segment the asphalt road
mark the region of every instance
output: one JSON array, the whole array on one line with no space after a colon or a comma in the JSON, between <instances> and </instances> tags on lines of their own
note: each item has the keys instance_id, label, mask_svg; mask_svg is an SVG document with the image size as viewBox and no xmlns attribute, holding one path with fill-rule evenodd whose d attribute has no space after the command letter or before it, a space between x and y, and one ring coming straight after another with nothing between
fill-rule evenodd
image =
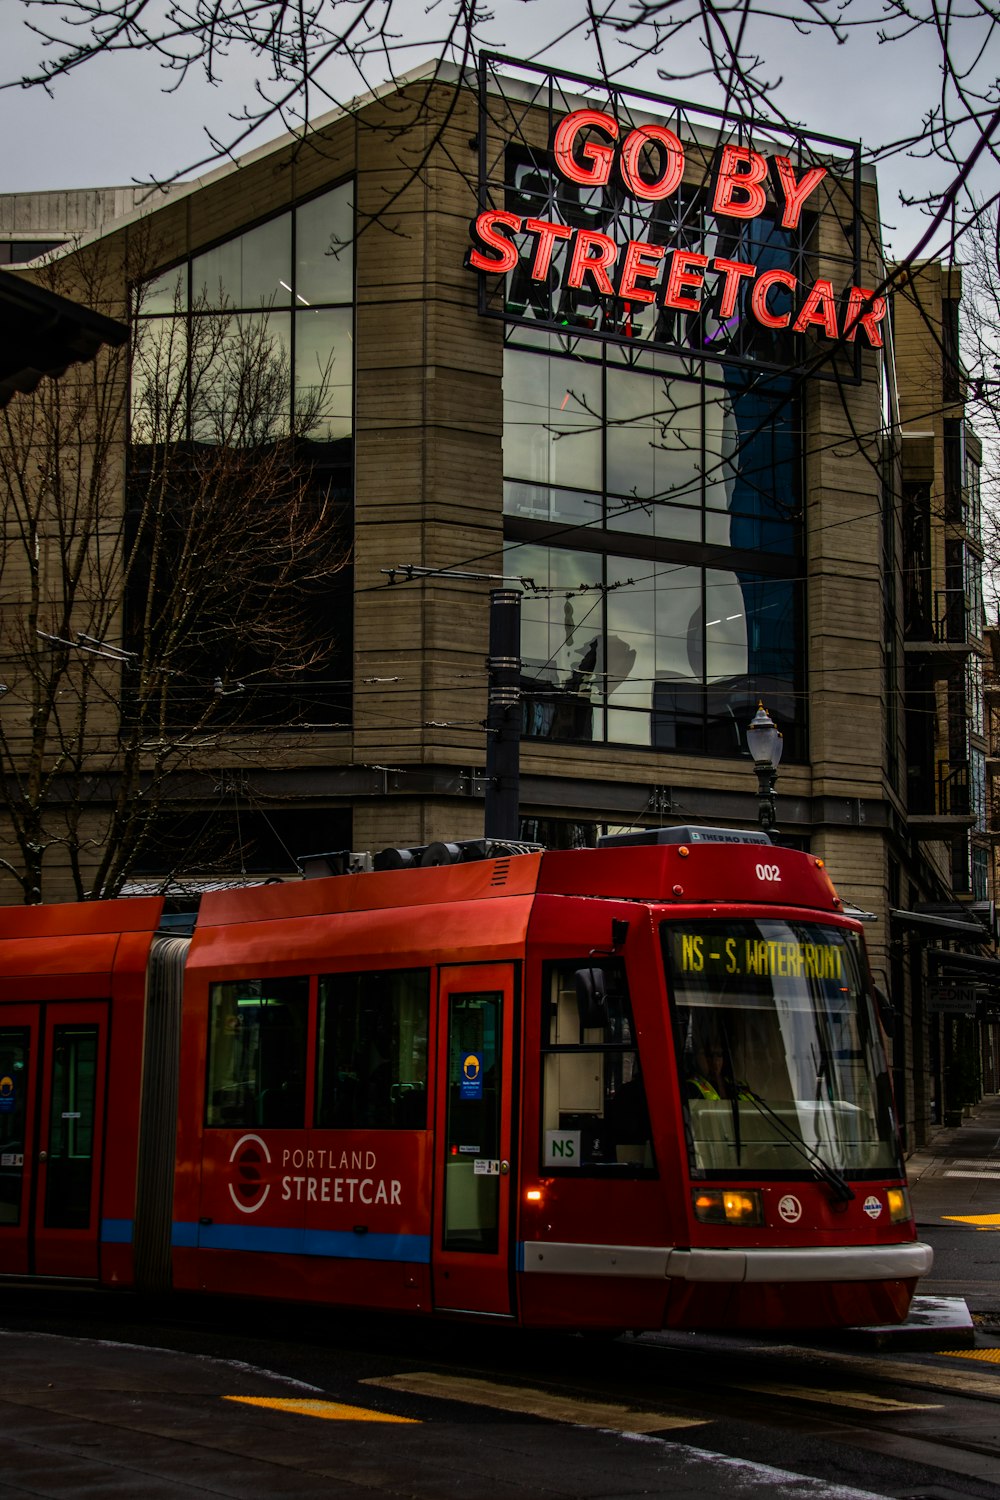
<instances>
[{"instance_id":1,"label":"asphalt road","mask_svg":"<svg viewBox=\"0 0 1000 1500\"><path fill-rule=\"evenodd\" d=\"M42 1296L32 1290L0 1316L0 1497L176 1500L218 1495L250 1500L265 1496L503 1500L512 1497L601 1497L801 1494L819 1500L845 1500L853 1493L1000 1500L1000 1364L943 1353L902 1354L665 1334L605 1343L496 1329L236 1305L221 1309L186 1301L148 1307L104 1294Z\"/></svg>"}]
</instances>

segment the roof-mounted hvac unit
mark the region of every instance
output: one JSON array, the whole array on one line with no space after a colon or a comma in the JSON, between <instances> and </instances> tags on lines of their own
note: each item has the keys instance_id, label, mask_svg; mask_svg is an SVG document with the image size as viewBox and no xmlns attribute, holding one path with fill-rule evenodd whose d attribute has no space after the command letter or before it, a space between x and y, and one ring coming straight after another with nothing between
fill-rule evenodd
<instances>
[{"instance_id":1,"label":"roof-mounted hvac unit","mask_svg":"<svg viewBox=\"0 0 1000 1500\"><path fill-rule=\"evenodd\" d=\"M598 839L598 848L609 848L644 845L715 843L770 845L772 841L766 832L759 830L739 830L711 827L679 826L604 836Z\"/></svg>"},{"instance_id":2,"label":"roof-mounted hvac unit","mask_svg":"<svg viewBox=\"0 0 1000 1500\"><path fill-rule=\"evenodd\" d=\"M374 854L343 850L298 856L296 861L306 879L368 872L433 867L540 852L545 848L542 844L489 838L480 838L450 842L435 842L422 846L388 848Z\"/></svg>"},{"instance_id":3,"label":"roof-mounted hvac unit","mask_svg":"<svg viewBox=\"0 0 1000 1500\"><path fill-rule=\"evenodd\" d=\"M385 849L374 855L374 869L378 871L432 867L543 852L542 844L491 838L481 838L451 842L433 842L425 846Z\"/></svg>"}]
</instances>

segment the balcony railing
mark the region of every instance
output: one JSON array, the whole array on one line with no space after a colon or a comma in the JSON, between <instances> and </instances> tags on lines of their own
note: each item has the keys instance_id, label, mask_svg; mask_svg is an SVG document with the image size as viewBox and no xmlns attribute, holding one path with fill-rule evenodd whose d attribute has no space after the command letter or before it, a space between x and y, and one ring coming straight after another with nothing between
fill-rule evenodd
<instances>
[{"instance_id":1,"label":"balcony railing","mask_svg":"<svg viewBox=\"0 0 1000 1500\"><path fill-rule=\"evenodd\" d=\"M965 643L968 639L969 606L967 597L963 589L936 589L934 599L934 639L942 643Z\"/></svg>"},{"instance_id":2,"label":"balcony railing","mask_svg":"<svg viewBox=\"0 0 1000 1500\"><path fill-rule=\"evenodd\" d=\"M941 761L937 767L937 810L942 816L961 817L968 816L971 812L969 765L968 761L950 762Z\"/></svg>"},{"instance_id":3,"label":"balcony railing","mask_svg":"<svg viewBox=\"0 0 1000 1500\"><path fill-rule=\"evenodd\" d=\"M919 792L914 788L911 792L909 813L911 818L926 819L968 819L971 814L969 760L954 760L937 762L934 784L930 787L925 787Z\"/></svg>"}]
</instances>

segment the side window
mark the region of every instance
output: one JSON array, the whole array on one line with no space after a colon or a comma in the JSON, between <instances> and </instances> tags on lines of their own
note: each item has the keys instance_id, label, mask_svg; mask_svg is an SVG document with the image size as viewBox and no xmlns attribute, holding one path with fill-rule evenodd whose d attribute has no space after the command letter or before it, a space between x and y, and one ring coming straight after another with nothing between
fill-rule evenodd
<instances>
[{"instance_id":1,"label":"side window","mask_svg":"<svg viewBox=\"0 0 1000 1500\"><path fill-rule=\"evenodd\" d=\"M543 978L542 1171L568 1169L586 1175L642 1175L655 1169L644 1083L635 1038L624 965L619 959L589 960L548 965Z\"/></svg>"},{"instance_id":2,"label":"side window","mask_svg":"<svg viewBox=\"0 0 1000 1500\"><path fill-rule=\"evenodd\" d=\"M206 1126L303 1128L305 1123L305 1086L309 980L294 978L211 984L210 1003Z\"/></svg>"},{"instance_id":3,"label":"side window","mask_svg":"<svg viewBox=\"0 0 1000 1500\"><path fill-rule=\"evenodd\" d=\"M427 1065L429 998L429 970L397 970L323 976L319 982L316 1125L321 1128L362 1129L425 1129L427 1124Z\"/></svg>"}]
</instances>

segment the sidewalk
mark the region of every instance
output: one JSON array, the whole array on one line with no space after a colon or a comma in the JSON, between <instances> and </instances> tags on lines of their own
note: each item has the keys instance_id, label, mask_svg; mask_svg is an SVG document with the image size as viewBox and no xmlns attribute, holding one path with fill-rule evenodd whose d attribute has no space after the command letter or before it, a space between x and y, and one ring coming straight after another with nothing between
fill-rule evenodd
<instances>
[{"instance_id":1,"label":"sidewalk","mask_svg":"<svg viewBox=\"0 0 1000 1500\"><path fill-rule=\"evenodd\" d=\"M1000 1229L1000 1095L992 1095L983 1099L960 1126L938 1130L927 1144L908 1158L906 1165L914 1211L919 1224L959 1218L995 1218L995 1228Z\"/></svg>"},{"instance_id":2,"label":"sidewalk","mask_svg":"<svg viewBox=\"0 0 1000 1500\"><path fill-rule=\"evenodd\" d=\"M959 1126L937 1130L929 1142L906 1161L918 1237L932 1244L936 1259L930 1276L920 1281L916 1302L932 1316L944 1316L949 1299L960 1299L968 1308L979 1342L1000 1343L1000 1112L1000 1095L985 1097Z\"/></svg>"}]
</instances>

